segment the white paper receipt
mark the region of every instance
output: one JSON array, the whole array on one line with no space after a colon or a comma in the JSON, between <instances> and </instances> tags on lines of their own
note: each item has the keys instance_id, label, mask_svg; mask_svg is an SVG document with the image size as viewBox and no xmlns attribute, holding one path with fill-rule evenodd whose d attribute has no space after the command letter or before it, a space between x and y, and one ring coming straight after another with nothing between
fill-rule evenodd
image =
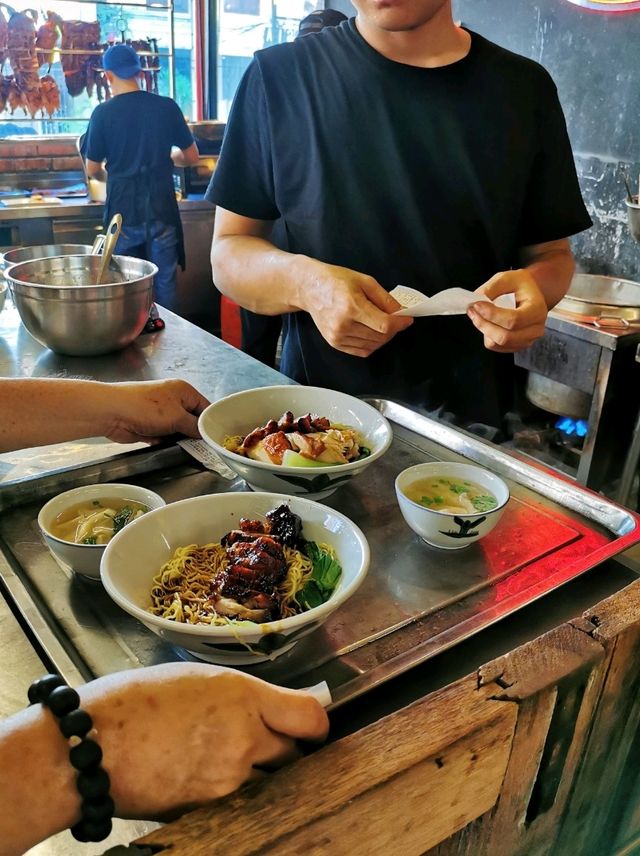
<instances>
[{"instance_id":1,"label":"white paper receipt","mask_svg":"<svg viewBox=\"0 0 640 856\"><path fill-rule=\"evenodd\" d=\"M178 440L178 445L180 446L208 469L213 471L225 478L230 480L236 478L237 474L227 466L223 460L202 440L190 439Z\"/></svg>"},{"instance_id":2,"label":"white paper receipt","mask_svg":"<svg viewBox=\"0 0 640 856\"><path fill-rule=\"evenodd\" d=\"M404 308L393 313L400 316L421 317L435 315L450 315L465 314L470 305L479 302L493 302L497 307L515 309L515 294L502 295L494 301L483 295L460 288L451 288L440 292L429 298L419 291L399 284L390 293Z\"/></svg>"}]
</instances>

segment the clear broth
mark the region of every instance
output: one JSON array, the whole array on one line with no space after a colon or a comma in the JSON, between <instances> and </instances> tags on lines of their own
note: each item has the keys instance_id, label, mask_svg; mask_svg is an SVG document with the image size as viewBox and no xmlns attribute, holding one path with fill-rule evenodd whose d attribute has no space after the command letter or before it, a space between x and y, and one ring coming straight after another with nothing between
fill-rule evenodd
<instances>
[{"instance_id":1,"label":"clear broth","mask_svg":"<svg viewBox=\"0 0 640 856\"><path fill-rule=\"evenodd\" d=\"M148 507L140 502L119 498L101 498L77 503L59 514L49 528L50 533L55 537L71 543L86 544L106 544L125 525L148 511Z\"/></svg>"},{"instance_id":2,"label":"clear broth","mask_svg":"<svg viewBox=\"0 0 640 856\"><path fill-rule=\"evenodd\" d=\"M436 476L418 480L404 489L404 493L409 499L430 509L455 514L474 514L486 512L496 508L498 503L496 497L482 486L472 481L444 476Z\"/></svg>"}]
</instances>

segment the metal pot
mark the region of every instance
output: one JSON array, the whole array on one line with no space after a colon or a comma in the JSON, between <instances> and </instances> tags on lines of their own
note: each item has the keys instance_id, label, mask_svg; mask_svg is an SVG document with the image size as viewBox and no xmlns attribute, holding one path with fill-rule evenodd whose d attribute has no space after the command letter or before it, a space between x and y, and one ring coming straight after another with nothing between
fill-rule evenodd
<instances>
[{"instance_id":1,"label":"metal pot","mask_svg":"<svg viewBox=\"0 0 640 856\"><path fill-rule=\"evenodd\" d=\"M640 323L640 284L626 279L580 273L574 275L568 292L555 308L559 312L575 320L593 324L599 327L619 330ZM578 419L588 419L591 407L591 395L531 370L527 379L526 395L531 402L545 411Z\"/></svg>"},{"instance_id":2,"label":"metal pot","mask_svg":"<svg viewBox=\"0 0 640 856\"><path fill-rule=\"evenodd\" d=\"M615 319L618 323L620 318L625 322L624 326L640 321L640 284L629 280L589 274L575 274L568 292L555 307L557 311L583 316L585 320L602 327L619 326L619 323L613 324L608 323Z\"/></svg>"},{"instance_id":3,"label":"metal pot","mask_svg":"<svg viewBox=\"0 0 640 856\"><path fill-rule=\"evenodd\" d=\"M561 383L536 372L530 371L527 378L526 394L528 399L535 405L545 411L562 416L568 416L575 419L588 419L591 407L591 398L589 394Z\"/></svg>"},{"instance_id":4,"label":"metal pot","mask_svg":"<svg viewBox=\"0 0 640 856\"><path fill-rule=\"evenodd\" d=\"M36 340L57 353L76 356L99 355L124 348L136 338L145 326L152 303L153 280L158 268L150 262L126 256L113 256L118 272L111 272L111 283L95 285L102 261L101 256L89 255L44 258L12 265L5 273L14 301L24 325Z\"/></svg>"}]
</instances>

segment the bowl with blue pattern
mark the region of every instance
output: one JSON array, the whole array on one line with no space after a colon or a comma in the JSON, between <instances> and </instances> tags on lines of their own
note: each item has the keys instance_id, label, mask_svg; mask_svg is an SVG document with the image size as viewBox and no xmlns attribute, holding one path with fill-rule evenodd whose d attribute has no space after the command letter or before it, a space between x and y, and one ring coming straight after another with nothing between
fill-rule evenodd
<instances>
[{"instance_id":1,"label":"bowl with blue pattern","mask_svg":"<svg viewBox=\"0 0 640 856\"><path fill-rule=\"evenodd\" d=\"M199 417L199 430L206 443L254 490L280 492L312 499L324 499L362 473L386 452L392 440L392 430L386 418L367 402L348 394L324 388L293 385L280 385L249 389L229 395L211 404ZM278 421L288 411L296 418L310 414L328 419L330 423L345 426L355 430L366 453L347 463L323 465L315 460L312 466L292 466L252 459L227 448L229 438L245 436L272 420Z\"/></svg>"}]
</instances>

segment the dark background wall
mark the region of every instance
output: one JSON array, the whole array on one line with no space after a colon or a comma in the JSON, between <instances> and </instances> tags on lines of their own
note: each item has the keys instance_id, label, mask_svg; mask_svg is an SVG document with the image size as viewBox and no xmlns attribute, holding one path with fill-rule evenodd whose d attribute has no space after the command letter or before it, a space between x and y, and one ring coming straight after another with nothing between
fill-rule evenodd
<instances>
[{"instance_id":1,"label":"dark background wall","mask_svg":"<svg viewBox=\"0 0 640 856\"><path fill-rule=\"evenodd\" d=\"M640 279L640 245L631 238L627 228L624 186L619 167L627 170L636 189L640 173L640 12L605 14L587 11L564 0L454 0L454 15L466 26L503 46L541 62L554 77L564 109L584 197L594 223L593 229L573 238L573 244L579 266L584 271ZM355 13L349 0L331 0L327 5L349 14Z\"/></svg>"}]
</instances>

